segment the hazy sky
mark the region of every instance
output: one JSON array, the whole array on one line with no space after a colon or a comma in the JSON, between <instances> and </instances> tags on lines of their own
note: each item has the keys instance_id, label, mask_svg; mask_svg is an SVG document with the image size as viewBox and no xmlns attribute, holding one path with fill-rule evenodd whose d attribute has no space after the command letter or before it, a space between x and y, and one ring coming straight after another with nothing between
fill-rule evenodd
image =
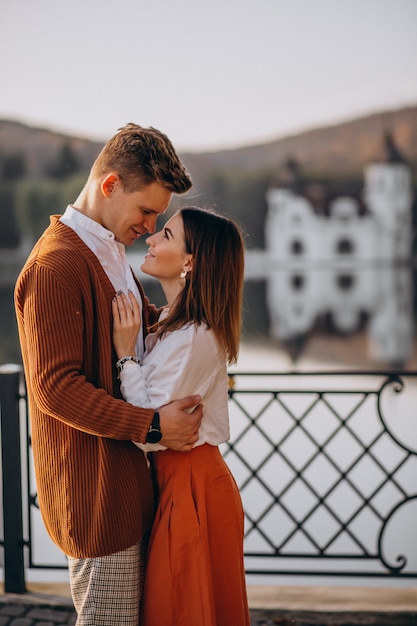
<instances>
[{"instance_id":1,"label":"hazy sky","mask_svg":"<svg viewBox=\"0 0 417 626\"><path fill-rule=\"evenodd\" d=\"M152 125L167 133L179 149L203 150L246 145L373 112L417 103L417 0L1 0L0 37L0 118L14 119L104 141L126 122L133 121L146 126Z\"/></svg>"}]
</instances>

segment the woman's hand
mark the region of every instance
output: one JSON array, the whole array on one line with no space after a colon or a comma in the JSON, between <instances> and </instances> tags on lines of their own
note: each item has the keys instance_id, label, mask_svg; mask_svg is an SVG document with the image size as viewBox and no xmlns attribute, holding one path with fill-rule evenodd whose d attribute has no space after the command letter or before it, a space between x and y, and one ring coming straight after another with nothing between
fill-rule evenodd
<instances>
[{"instance_id":1,"label":"woman's hand","mask_svg":"<svg viewBox=\"0 0 417 626\"><path fill-rule=\"evenodd\" d=\"M129 290L129 298L122 292L117 292L112 301L113 325L113 342L118 359L128 355L136 355L136 343L141 324L141 317L139 304L132 292Z\"/></svg>"}]
</instances>

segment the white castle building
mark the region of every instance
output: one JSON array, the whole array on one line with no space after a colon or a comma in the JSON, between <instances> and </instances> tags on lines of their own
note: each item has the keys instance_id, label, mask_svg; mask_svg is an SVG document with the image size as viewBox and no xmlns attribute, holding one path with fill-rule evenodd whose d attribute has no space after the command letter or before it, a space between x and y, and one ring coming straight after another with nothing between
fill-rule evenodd
<instances>
[{"instance_id":1,"label":"white castle building","mask_svg":"<svg viewBox=\"0 0 417 626\"><path fill-rule=\"evenodd\" d=\"M266 248L264 260L269 268L267 275L267 301L271 322L271 336L288 343L302 342L320 315L330 316L334 329L345 334L352 333L359 328L364 316L368 321L369 354L377 361L402 366L411 352L413 339L412 271L409 263L412 257L413 234L412 225L412 208L413 196L410 170L388 134L385 139L385 156L382 161L369 164L365 169L363 193L357 196L345 194L328 198L321 187L303 184L296 162L289 161L282 182L267 191L268 208L265 229Z\"/></svg>"},{"instance_id":2,"label":"white castle building","mask_svg":"<svg viewBox=\"0 0 417 626\"><path fill-rule=\"evenodd\" d=\"M296 162L288 162L283 184L268 190L267 194L266 247L269 252L269 257L280 262L300 262L308 264L322 262L333 265L347 260L359 262L396 261L410 260L412 252L412 186L410 169L390 138L388 134L385 139L385 155L382 161L369 164L365 170L364 190L361 196L341 195L326 199L325 190L316 185L303 186Z\"/></svg>"}]
</instances>

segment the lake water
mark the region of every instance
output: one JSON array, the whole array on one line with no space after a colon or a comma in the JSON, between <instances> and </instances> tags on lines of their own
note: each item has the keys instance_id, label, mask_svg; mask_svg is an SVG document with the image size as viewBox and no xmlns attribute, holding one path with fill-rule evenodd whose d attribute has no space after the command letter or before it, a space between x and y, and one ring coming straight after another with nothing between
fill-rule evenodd
<instances>
[{"instance_id":1,"label":"lake water","mask_svg":"<svg viewBox=\"0 0 417 626\"><path fill-rule=\"evenodd\" d=\"M413 266L334 264L330 267L323 265L312 267L302 264L274 266L267 263L264 256L248 252L245 274L243 344L256 348L258 352L250 361L250 367L258 369L306 369L323 366L350 369L417 369L417 271ZM27 254L26 249L18 260L9 259L4 250L0 259L0 364L20 361L20 350L18 344L13 299L14 282ZM144 252L129 252L129 260L134 270L145 286L151 301L164 305L164 297L157 282L141 273L140 268ZM243 349L239 366L246 366Z\"/></svg>"}]
</instances>

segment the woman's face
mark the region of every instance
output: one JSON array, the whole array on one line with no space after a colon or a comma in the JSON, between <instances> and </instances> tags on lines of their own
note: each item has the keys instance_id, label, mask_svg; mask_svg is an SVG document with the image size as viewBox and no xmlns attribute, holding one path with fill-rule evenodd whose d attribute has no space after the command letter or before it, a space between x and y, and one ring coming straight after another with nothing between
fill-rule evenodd
<instances>
[{"instance_id":1,"label":"woman's face","mask_svg":"<svg viewBox=\"0 0 417 626\"><path fill-rule=\"evenodd\" d=\"M162 230L147 238L146 243L149 247L148 251L141 266L142 271L160 280L180 279L181 272L185 269L190 269L190 265L192 255L186 252L184 234L183 221L180 213L176 213L165 225Z\"/></svg>"}]
</instances>

